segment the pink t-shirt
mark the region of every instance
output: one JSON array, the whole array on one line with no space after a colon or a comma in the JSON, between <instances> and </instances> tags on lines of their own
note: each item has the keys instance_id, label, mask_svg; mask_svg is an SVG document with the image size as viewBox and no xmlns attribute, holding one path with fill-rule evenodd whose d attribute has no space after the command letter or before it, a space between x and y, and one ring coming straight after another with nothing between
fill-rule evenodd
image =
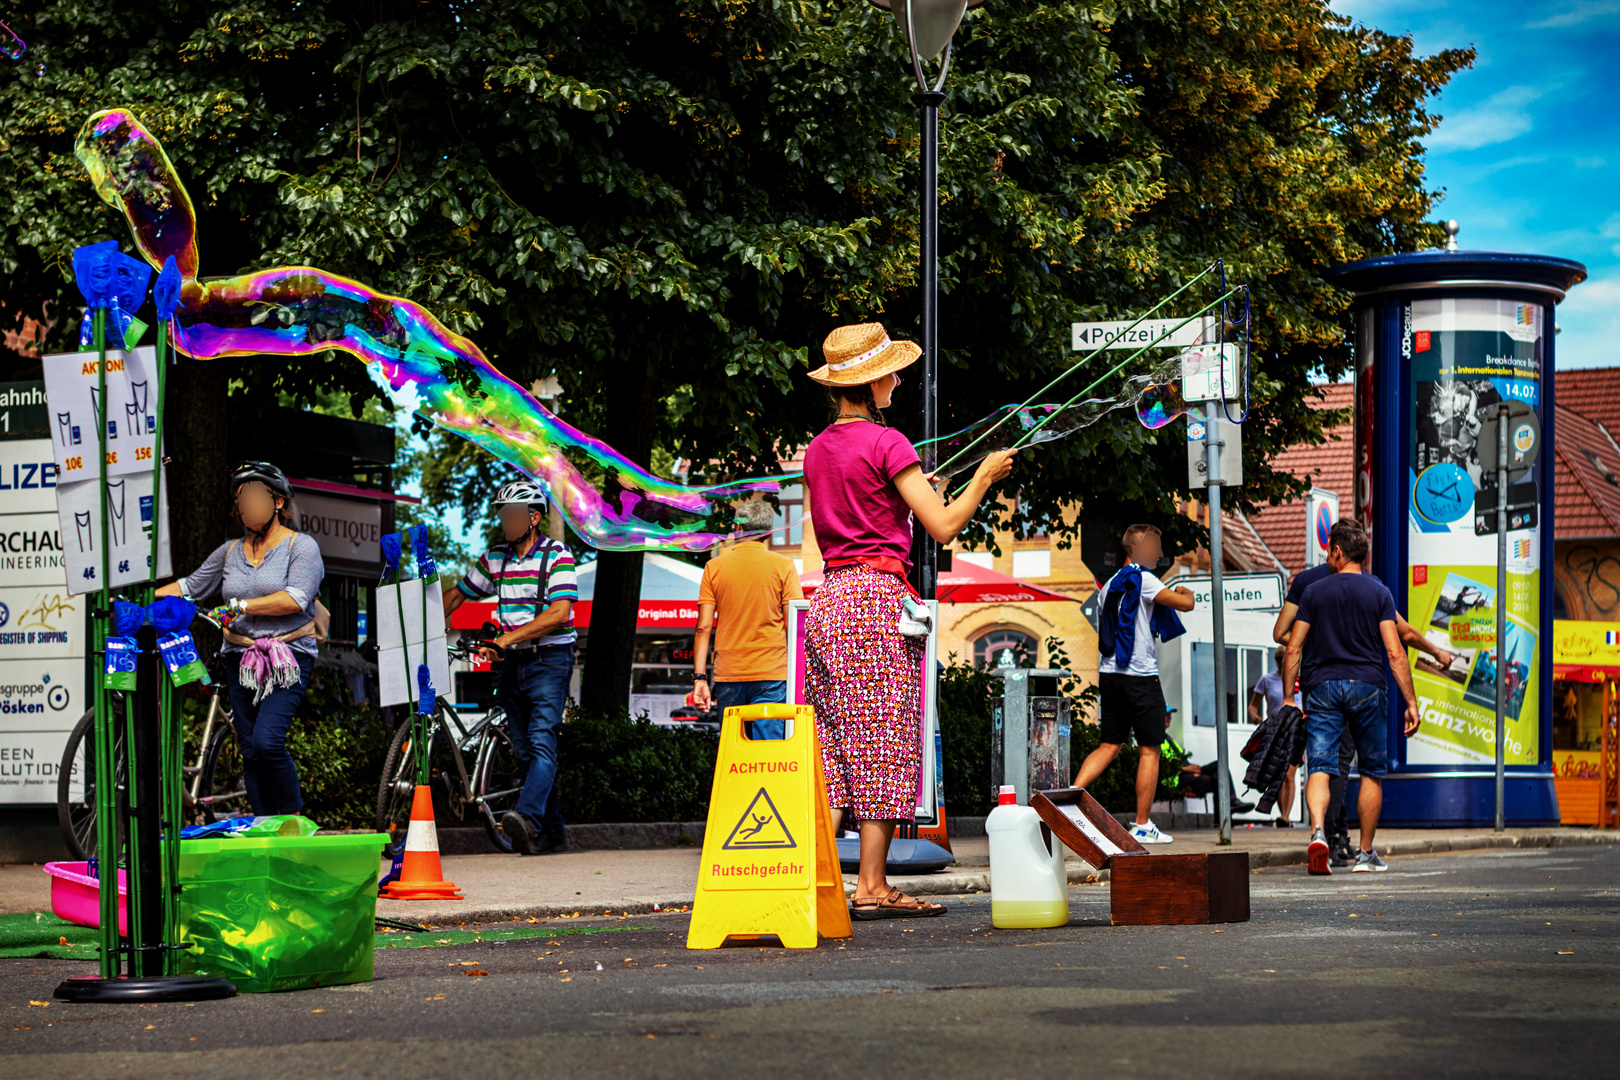
<instances>
[{"instance_id":1,"label":"pink t-shirt","mask_svg":"<svg viewBox=\"0 0 1620 1080\"><path fill-rule=\"evenodd\" d=\"M912 514L892 481L905 468L920 461L917 451L900 432L868 421L831 425L811 441L804 459L805 481L815 538L825 563L860 557L888 557L898 559L909 568L912 531Z\"/></svg>"}]
</instances>

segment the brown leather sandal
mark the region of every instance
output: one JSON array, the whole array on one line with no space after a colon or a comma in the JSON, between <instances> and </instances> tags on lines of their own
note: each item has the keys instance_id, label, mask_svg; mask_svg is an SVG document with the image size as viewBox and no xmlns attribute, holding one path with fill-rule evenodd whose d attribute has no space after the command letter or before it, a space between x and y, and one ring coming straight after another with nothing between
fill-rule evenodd
<instances>
[{"instance_id":1,"label":"brown leather sandal","mask_svg":"<svg viewBox=\"0 0 1620 1080\"><path fill-rule=\"evenodd\" d=\"M869 921L896 918L922 918L943 915L948 910L944 905L918 900L903 893L900 889L892 887L884 897L857 898L851 901L850 910L851 918L858 921Z\"/></svg>"}]
</instances>

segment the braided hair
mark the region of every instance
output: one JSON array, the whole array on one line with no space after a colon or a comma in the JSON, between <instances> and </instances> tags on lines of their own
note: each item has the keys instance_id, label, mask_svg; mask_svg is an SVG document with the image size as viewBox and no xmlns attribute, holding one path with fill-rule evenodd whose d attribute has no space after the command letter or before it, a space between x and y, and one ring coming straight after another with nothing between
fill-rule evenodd
<instances>
[{"instance_id":1,"label":"braided hair","mask_svg":"<svg viewBox=\"0 0 1620 1080\"><path fill-rule=\"evenodd\" d=\"M871 384L864 383L855 385L841 386L827 386L826 391L830 413L834 422L844 412L845 402L864 407L877 423L883 426L888 426L885 417L876 405Z\"/></svg>"}]
</instances>

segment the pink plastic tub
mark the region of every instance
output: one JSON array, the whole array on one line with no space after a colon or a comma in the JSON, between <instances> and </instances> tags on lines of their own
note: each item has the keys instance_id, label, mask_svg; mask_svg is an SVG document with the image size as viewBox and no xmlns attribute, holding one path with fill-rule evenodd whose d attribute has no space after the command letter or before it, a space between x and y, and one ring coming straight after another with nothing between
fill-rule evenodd
<instances>
[{"instance_id":1,"label":"pink plastic tub","mask_svg":"<svg viewBox=\"0 0 1620 1080\"><path fill-rule=\"evenodd\" d=\"M86 874L87 862L55 862L44 865L45 872L52 876L52 910L60 919L87 927L100 928L100 881ZM119 904L119 933L128 936L128 912L126 875L124 869L118 869Z\"/></svg>"}]
</instances>

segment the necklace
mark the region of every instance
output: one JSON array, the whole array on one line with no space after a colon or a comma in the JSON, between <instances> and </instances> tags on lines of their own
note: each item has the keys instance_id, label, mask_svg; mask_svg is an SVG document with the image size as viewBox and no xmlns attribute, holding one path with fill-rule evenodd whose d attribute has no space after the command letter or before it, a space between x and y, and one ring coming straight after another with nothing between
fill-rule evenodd
<instances>
[{"instance_id":1,"label":"necklace","mask_svg":"<svg viewBox=\"0 0 1620 1080\"><path fill-rule=\"evenodd\" d=\"M838 413L835 419L845 419L845 418L862 420L869 422L876 422L871 417L864 414L858 414Z\"/></svg>"}]
</instances>

